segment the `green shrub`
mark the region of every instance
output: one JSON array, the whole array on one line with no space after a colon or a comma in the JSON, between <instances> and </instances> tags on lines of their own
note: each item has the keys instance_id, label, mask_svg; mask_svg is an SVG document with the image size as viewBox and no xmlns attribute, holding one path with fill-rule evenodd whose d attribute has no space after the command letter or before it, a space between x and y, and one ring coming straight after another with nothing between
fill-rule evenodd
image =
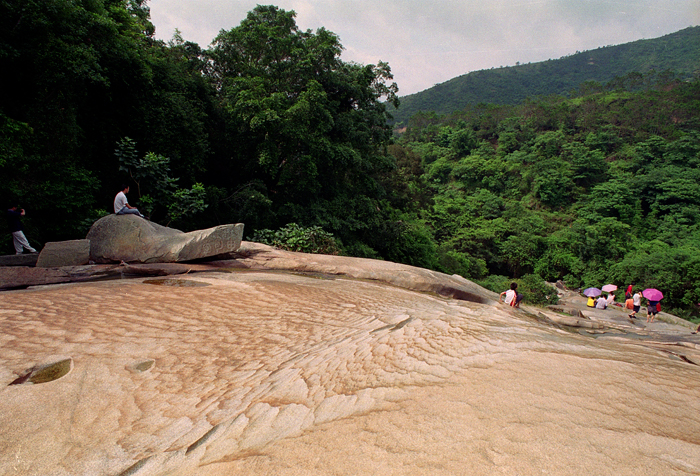
<instances>
[{"instance_id":1,"label":"green shrub","mask_svg":"<svg viewBox=\"0 0 700 476\"><path fill-rule=\"evenodd\" d=\"M321 227L316 226L307 228L302 227L295 223L290 223L276 231L268 229L264 229L256 231L253 237L248 240L277 247L284 250L309 253L337 255L340 251L338 244L332 234L324 231Z\"/></svg>"},{"instance_id":2,"label":"green shrub","mask_svg":"<svg viewBox=\"0 0 700 476\"><path fill-rule=\"evenodd\" d=\"M447 249L444 247L438 251L438 269L447 274L457 274L469 279L479 279L486 275L488 271L485 260L479 258L475 258L463 253Z\"/></svg>"},{"instance_id":3,"label":"green shrub","mask_svg":"<svg viewBox=\"0 0 700 476\"><path fill-rule=\"evenodd\" d=\"M556 290L545 282L539 275L533 274L528 274L519 279L512 279L505 276L491 275L484 279L477 282L480 285L492 291L500 293L509 289L512 282L516 282L518 285L517 292L524 295L523 302L527 304L544 305L557 304L558 298Z\"/></svg>"},{"instance_id":4,"label":"green shrub","mask_svg":"<svg viewBox=\"0 0 700 476\"><path fill-rule=\"evenodd\" d=\"M490 275L485 278L477 281L478 284L485 288L498 293L505 291L510 288L511 282L516 282L519 280L514 280L505 276L497 275Z\"/></svg>"},{"instance_id":5,"label":"green shrub","mask_svg":"<svg viewBox=\"0 0 700 476\"><path fill-rule=\"evenodd\" d=\"M558 297L556 289L546 283L543 278L536 274L528 274L518 281L519 285L518 290L525 295L525 301L531 304L544 305L556 304L558 301Z\"/></svg>"}]
</instances>

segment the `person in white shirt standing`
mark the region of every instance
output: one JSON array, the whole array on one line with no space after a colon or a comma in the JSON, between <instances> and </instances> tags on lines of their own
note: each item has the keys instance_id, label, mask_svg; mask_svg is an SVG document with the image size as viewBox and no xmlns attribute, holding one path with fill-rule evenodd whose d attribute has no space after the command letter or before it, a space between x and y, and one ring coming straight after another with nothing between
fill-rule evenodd
<instances>
[{"instance_id":1,"label":"person in white shirt standing","mask_svg":"<svg viewBox=\"0 0 700 476\"><path fill-rule=\"evenodd\" d=\"M133 214L137 215L143 218L145 218L139 211L136 207L129 206L126 196L130 187L126 185L122 185L121 191L116 195L114 202L114 211L116 215Z\"/></svg>"},{"instance_id":2,"label":"person in white shirt standing","mask_svg":"<svg viewBox=\"0 0 700 476\"><path fill-rule=\"evenodd\" d=\"M632 318L636 318L636 313L639 312L641 304L642 294L642 293L638 291L638 292L634 294L632 298L633 300L633 311L628 317Z\"/></svg>"}]
</instances>

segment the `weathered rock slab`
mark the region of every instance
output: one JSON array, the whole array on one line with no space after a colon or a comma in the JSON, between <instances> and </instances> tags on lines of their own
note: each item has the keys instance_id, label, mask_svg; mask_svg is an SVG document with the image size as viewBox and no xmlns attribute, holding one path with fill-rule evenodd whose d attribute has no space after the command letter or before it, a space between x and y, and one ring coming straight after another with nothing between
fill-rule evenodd
<instances>
[{"instance_id":1,"label":"weathered rock slab","mask_svg":"<svg viewBox=\"0 0 700 476\"><path fill-rule=\"evenodd\" d=\"M0 289L13 289L37 286L75 282L81 282L114 278L126 278L138 276L165 276L183 274L194 272L211 270L206 264L178 263L157 263L153 264L116 265L110 264L59 267L53 268L27 267L0 267Z\"/></svg>"},{"instance_id":2,"label":"weathered rock slab","mask_svg":"<svg viewBox=\"0 0 700 476\"><path fill-rule=\"evenodd\" d=\"M87 265L83 266L71 266L55 268L23 267L0 267L0 289L7 289L74 282L85 281L113 276L118 276L122 273L119 266L111 265Z\"/></svg>"},{"instance_id":3,"label":"weathered rock slab","mask_svg":"<svg viewBox=\"0 0 700 476\"><path fill-rule=\"evenodd\" d=\"M243 242L238 250L230 255L233 259L207 262L210 266L262 270L277 270L347 276L352 278L373 280L392 284L399 287L416 291L436 293L444 297L484 304L498 304L498 295L458 275L450 276L440 272L398 263L361 258L284 251L264 244L252 242Z\"/></svg>"},{"instance_id":4,"label":"weathered rock slab","mask_svg":"<svg viewBox=\"0 0 700 476\"><path fill-rule=\"evenodd\" d=\"M0 267L11 266L34 266L37 262L38 258L38 254L34 253L29 254L9 255L0 256Z\"/></svg>"},{"instance_id":5,"label":"weathered rock slab","mask_svg":"<svg viewBox=\"0 0 700 476\"><path fill-rule=\"evenodd\" d=\"M68 272L58 269L51 269L17 266L5 267L0 268L0 289L17 288L33 285L53 284L69 282L72 280Z\"/></svg>"},{"instance_id":6,"label":"weathered rock slab","mask_svg":"<svg viewBox=\"0 0 700 476\"><path fill-rule=\"evenodd\" d=\"M90 256L90 241L86 239L81 240L74 240L58 242L47 242L39 255L36 266L46 268L55 267L88 265Z\"/></svg>"},{"instance_id":7,"label":"weathered rock slab","mask_svg":"<svg viewBox=\"0 0 700 476\"><path fill-rule=\"evenodd\" d=\"M108 215L94 223L87 236L91 243L90 257L94 261L100 263L120 262L139 263L168 263L186 261L227 254L236 251L241 243L243 232L243 224L231 224L185 233L179 230L162 226L134 215Z\"/></svg>"}]
</instances>

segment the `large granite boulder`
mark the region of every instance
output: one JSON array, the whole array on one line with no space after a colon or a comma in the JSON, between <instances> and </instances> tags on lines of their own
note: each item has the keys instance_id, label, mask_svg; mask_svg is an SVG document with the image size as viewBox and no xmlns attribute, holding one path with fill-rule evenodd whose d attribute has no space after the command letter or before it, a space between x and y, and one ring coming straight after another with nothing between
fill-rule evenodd
<instances>
[{"instance_id":1,"label":"large granite boulder","mask_svg":"<svg viewBox=\"0 0 700 476\"><path fill-rule=\"evenodd\" d=\"M215 256L224 256L237 250L242 240L243 224L230 224L186 233L175 229L162 226L134 215L108 215L94 223L86 238L91 241L90 256L93 261L100 263L118 262L145 263L162 263L186 261Z\"/></svg>"}]
</instances>

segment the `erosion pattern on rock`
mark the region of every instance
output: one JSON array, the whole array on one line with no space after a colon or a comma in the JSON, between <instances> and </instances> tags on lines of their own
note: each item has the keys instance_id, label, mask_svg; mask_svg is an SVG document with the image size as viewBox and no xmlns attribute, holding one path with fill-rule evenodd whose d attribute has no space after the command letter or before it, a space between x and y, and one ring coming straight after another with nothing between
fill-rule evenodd
<instances>
[{"instance_id":1,"label":"erosion pattern on rock","mask_svg":"<svg viewBox=\"0 0 700 476\"><path fill-rule=\"evenodd\" d=\"M634 475L643 467L645 474L684 475L700 472L700 373L697 366L617 333L613 336L571 332L543 323L533 315L492 301L492 293L482 290L485 304L448 298L431 292L419 292L367 278L412 271L409 267L374 262L362 279L261 270L225 270L171 278L118 280L0 293L0 439L0 474L43 475L181 475L200 476L274 474L354 475L555 474ZM339 267L359 273L366 261L341 259ZM49 373L56 366L56 380L31 384L30 380ZM332 258L312 256L304 267L310 272L314 259L329 267ZM301 256L280 254L276 266L285 255L300 266ZM433 273L433 281L457 279Z\"/></svg>"},{"instance_id":2,"label":"erosion pattern on rock","mask_svg":"<svg viewBox=\"0 0 700 476\"><path fill-rule=\"evenodd\" d=\"M146 263L186 261L220 255L235 251L240 245L243 232L243 224L222 225L213 228L185 233L179 230L165 227L133 215L108 215L94 223L87 236L91 245L90 254L92 260L99 263L120 262L120 261Z\"/></svg>"}]
</instances>

